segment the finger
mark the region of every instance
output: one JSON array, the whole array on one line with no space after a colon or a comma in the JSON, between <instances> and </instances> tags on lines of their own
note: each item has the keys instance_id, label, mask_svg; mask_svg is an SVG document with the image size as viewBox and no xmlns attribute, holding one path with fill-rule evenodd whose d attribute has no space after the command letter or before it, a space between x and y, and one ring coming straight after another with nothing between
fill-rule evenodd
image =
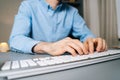
<instances>
[{"instance_id":1,"label":"finger","mask_svg":"<svg viewBox=\"0 0 120 80\"><path fill-rule=\"evenodd\" d=\"M106 49L106 43L104 39L103 42L102 51L105 51Z\"/></svg>"},{"instance_id":2,"label":"finger","mask_svg":"<svg viewBox=\"0 0 120 80\"><path fill-rule=\"evenodd\" d=\"M83 54L83 52L80 46L77 44L73 42L70 42L67 44L75 50L81 55Z\"/></svg>"},{"instance_id":3,"label":"finger","mask_svg":"<svg viewBox=\"0 0 120 80\"><path fill-rule=\"evenodd\" d=\"M94 52L94 42L92 38L87 40L89 52L92 53Z\"/></svg>"},{"instance_id":4,"label":"finger","mask_svg":"<svg viewBox=\"0 0 120 80\"><path fill-rule=\"evenodd\" d=\"M105 42L105 52L108 48L106 41Z\"/></svg>"},{"instance_id":5,"label":"finger","mask_svg":"<svg viewBox=\"0 0 120 80\"><path fill-rule=\"evenodd\" d=\"M101 38L97 38L99 39L96 39L97 47L96 49L99 53L102 49L103 45L103 40Z\"/></svg>"},{"instance_id":6,"label":"finger","mask_svg":"<svg viewBox=\"0 0 120 80\"><path fill-rule=\"evenodd\" d=\"M74 56L77 56L77 54L74 49L68 46L66 46L65 51L68 52Z\"/></svg>"},{"instance_id":7,"label":"finger","mask_svg":"<svg viewBox=\"0 0 120 80\"><path fill-rule=\"evenodd\" d=\"M89 43L85 42L83 43L87 51L85 54L87 55L89 52L88 44Z\"/></svg>"},{"instance_id":8,"label":"finger","mask_svg":"<svg viewBox=\"0 0 120 80\"><path fill-rule=\"evenodd\" d=\"M105 51L108 50L108 47L106 43Z\"/></svg>"},{"instance_id":9,"label":"finger","mask_svg":"<svg viewBox=\"0 0 120 80\"><path fill-rule=\"evenodd\" d=\"M88 51L84 44L82 43L78 40L73 40L74 43L78 45L80 49L83 53L84 54L88 54Z\"/></svg>"}]
</instances>

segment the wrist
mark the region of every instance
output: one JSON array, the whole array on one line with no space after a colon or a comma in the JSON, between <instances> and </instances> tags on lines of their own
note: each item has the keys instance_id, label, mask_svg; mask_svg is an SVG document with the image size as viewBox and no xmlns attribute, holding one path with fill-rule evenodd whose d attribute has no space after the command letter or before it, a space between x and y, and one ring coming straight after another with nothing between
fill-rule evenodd
<instances>
[{"instance_id":1,"label":"wrist","mask_svg":"<svg viewBox=\"0 0 120 80\"><path fill-rule=\"evenodd\" d=\"M33 47L33 52L38 53L46 53L47 51L46 50L48 49L48 45L51 43L43 42L41 42L39 43L34 46Z\"/></svg>"},{"instance_id":2,"label":"wrist","mask_svg":"<svg viewBox=\"0 0 120 80\"><path fill-rule=\"evenodd\" d=\"M32 48L32 52L35 53L35 46L38 44L35 44Z\"/></svg>"}]
</instances>

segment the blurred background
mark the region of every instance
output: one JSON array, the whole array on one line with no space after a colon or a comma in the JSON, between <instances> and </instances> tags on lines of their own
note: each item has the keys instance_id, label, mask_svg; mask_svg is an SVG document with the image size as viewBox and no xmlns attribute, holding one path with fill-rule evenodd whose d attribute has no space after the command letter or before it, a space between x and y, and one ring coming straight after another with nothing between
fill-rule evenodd
<instances>
[{"instance_id":1,"label":"blurred background","mask_svg":"<svg viewBox=\"0 0 120 80\"><path fill-rule=\"evenodd\" d=\"M17 14L18 8L22 0L0 0L0 42L7 42L9 38L9 36L11 32L12 27L14 20L14 16Z\"/></svg>"}]
</instances>

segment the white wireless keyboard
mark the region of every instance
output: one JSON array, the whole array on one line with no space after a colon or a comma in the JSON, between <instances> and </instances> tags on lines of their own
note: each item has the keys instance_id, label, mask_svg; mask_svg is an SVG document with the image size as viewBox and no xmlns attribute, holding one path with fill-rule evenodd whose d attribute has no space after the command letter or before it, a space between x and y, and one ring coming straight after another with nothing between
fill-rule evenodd
<instances>
[{"instance_id":1,"label":"white wireless keyboard","mask_svg":"<svg viewBox=\"0 0 120 80\"><path fill-rule=\"evenodd\" d=\"M70 55L66 55L50 57L39 58L29 59L23 60L9 61L5 62L3 66L1 67L0 76L1 77L7 77L9 79L13 79L23 77L31 76L41 74L57 71L69 69L78 67L88 65L97 63L106 61L120 58L120 50L109 50L107 51L98 53L96 52L92 54L86 55L79 55L74 57Z\"/></svg>"}]
</instances>

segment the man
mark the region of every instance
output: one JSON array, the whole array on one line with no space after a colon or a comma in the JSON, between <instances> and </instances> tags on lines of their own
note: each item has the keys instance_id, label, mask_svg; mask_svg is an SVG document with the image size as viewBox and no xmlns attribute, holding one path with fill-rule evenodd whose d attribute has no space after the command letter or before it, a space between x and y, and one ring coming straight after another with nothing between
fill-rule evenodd
<instances>
[{"instance_id":1,"label":"man","mask_svg":"<svg viewBox=\"0 0 120 80\"><path fill-rule=\"evenodd\" d=\"M80 15L78 14L78 10L73 7L69 5L65 4L62 3L61 0L25 0L27 1L23 1L19 9L18 13L15 18L14 26L10 37L10 46L11 50L19 52L19 51L25 53L36 53L40 54L43 53L47 53L51 55L61 55L65 53L66 52L68 52L74 56L80 54L80 55L92 53L95 51L102 52L100 51L104 51L108 48L107 47L105 40L101 38L95 38L94 36L87 27L84 21ZM75 38L70 38L69 35L71 35Z\"/></svg>"}]
</instances>

